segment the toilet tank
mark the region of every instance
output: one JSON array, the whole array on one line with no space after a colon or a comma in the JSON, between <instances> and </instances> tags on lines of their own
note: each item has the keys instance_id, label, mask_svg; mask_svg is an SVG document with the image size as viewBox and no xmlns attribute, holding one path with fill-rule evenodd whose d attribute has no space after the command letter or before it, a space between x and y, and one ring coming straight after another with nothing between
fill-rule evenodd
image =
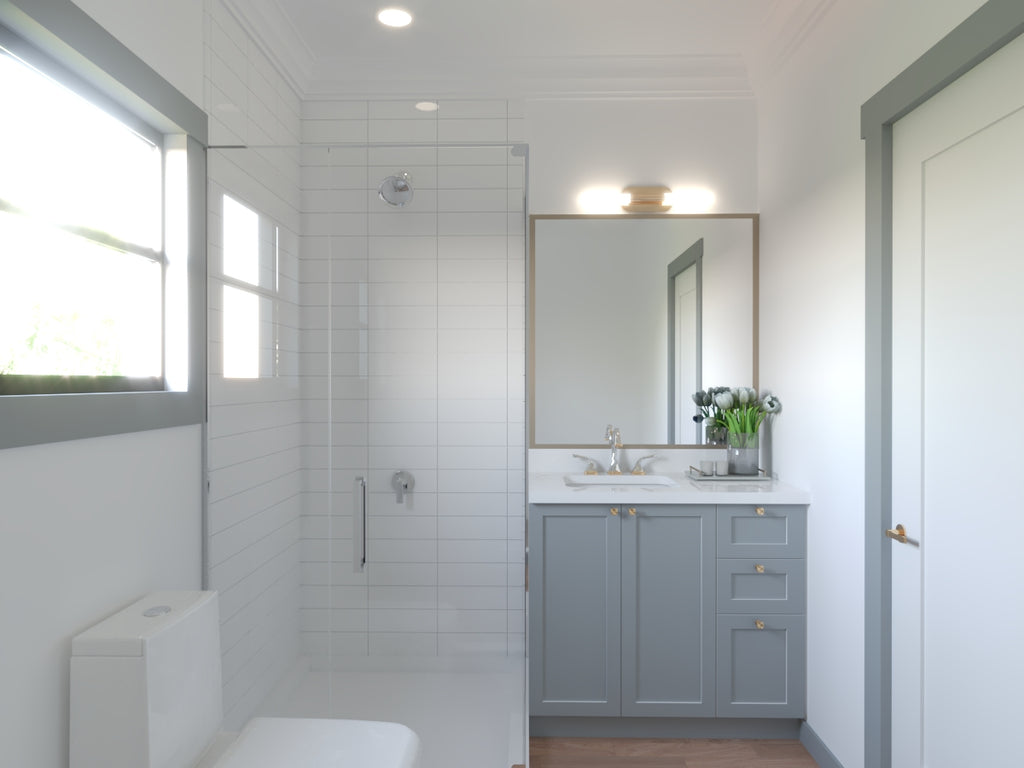
<instances>
[{"instance_id":1,"label":"toilet tank","mask_svg":"<svg viewBox=\"0 0 1024 768\"><path fill-rule=\"evenodd\" d=\"M222 716L220 647L217 593L210 591L170 591L150 594L73 638L70 666L70 768L192 768L219 730Z\"/></svg>"}]
</instances>

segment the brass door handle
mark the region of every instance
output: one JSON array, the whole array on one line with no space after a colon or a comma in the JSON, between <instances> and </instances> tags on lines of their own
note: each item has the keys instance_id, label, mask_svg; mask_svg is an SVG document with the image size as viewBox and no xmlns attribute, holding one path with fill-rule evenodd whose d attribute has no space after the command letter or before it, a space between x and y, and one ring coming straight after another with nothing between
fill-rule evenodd
<instances>
[{"instance_id":1,"label":"brass door handle","mask_svg":"<svg viewBox=\"0 0 1024 768\"><path fill-rule=\"evenodd\" d=\"M897 524L895 528L886 530L886 535L890 538L904 544L909 544L913 546L918 546L920 545L919 541L909 538L906 534L906 530L902 524Z\"/></svg>"}]
</instances>

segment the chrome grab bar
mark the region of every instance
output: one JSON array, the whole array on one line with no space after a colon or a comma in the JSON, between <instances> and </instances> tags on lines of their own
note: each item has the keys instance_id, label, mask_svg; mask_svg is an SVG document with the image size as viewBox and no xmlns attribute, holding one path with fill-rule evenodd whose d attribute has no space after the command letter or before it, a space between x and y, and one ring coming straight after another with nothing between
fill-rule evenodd
<instances>
[{"instance_id":1,"label":"chrome grab bar","mask_svg":"<svg viewBox=\"0 0 1024 768\"><path fill-rule=\"evenodd\" d=\"M358 573L363 571L366 563L366 525L367 507L366 478L358 475L355 479L353 486L353 533L352 537L353 547L353 571Z\"/></svg>"}]
</instances>

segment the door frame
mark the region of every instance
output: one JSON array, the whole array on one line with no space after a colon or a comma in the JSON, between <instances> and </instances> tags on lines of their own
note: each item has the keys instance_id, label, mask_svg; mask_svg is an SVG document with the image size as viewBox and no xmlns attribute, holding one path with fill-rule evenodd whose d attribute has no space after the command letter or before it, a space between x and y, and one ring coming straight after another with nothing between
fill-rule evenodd
<instances>
[{"instance_id":1,"label":"door frame","mask_svg":"<svg viewBox=\"0 0 1024 768\"><path fill-rule=\"evenodd\" d=\"M894 123L1024 32L1024 5L1018 0L989 0L865 103L861 107L861 132L866 154L865 271L865 665L864 735L865 765L891 768L892 610L891 542L883 532L892 525L891 495L892 353L892 131Z\"/></svg>"}]
</instances>

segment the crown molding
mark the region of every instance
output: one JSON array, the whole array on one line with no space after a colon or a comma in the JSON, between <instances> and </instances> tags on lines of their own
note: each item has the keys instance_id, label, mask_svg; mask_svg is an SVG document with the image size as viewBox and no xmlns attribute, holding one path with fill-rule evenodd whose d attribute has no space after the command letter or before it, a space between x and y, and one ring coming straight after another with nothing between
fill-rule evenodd
<instances>
[{"instance_id":1,"label":"crown molding","mask_svg":"<svg viewBox=\"0 0 1024 768\"><path fill-rule=\"evenodd\" d=\"M315 66L315 61L313 53L299 34L289 16L282 9L276 0L219 0L225 8L243 28L253 42L268 59L300 98L306 94Z\"/></svg>"}]
</instances>

